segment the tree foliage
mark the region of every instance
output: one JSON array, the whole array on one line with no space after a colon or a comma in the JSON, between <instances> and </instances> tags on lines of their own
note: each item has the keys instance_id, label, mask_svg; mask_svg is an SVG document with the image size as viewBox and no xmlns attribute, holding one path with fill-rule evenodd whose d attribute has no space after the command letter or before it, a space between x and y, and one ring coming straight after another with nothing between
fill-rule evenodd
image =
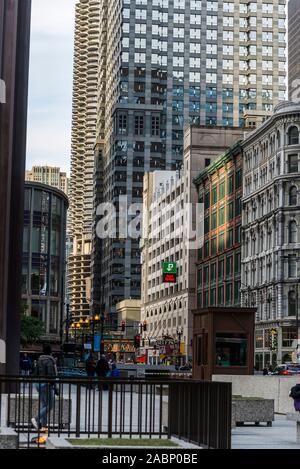
<instances>
[{"instance_id":1,"label":"tree foliage","mask_svg":"<svg viewBox=\"0 0 300 469\"><path fill-rule=\"evenodd\" d=\"M41 337L44 332L44 325L42 321L41 321L37 318L23 314L21 317L21 343L24 345L31 343L35 343L40 340Z\"/></svg>"}]
</instances>

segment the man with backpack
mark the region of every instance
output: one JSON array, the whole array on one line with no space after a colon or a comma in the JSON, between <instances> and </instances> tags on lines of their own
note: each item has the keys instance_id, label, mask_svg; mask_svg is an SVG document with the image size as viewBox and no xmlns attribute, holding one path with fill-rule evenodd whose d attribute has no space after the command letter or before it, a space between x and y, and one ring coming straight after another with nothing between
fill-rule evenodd
<instances>
[{"instance_id":1,"label":"man with backpack","mask_svg":"<svg viewBox=\"0 0 300 469\"><path fill-rule=\"evenodd\" d=\"M294 407L296 411L300 412L300 384L296 384L296 385L292 387L290 392L289 395L290 397L294 399Z\"/></svg>"},{"instance_id":2,"label":"man with backpack","mask_svg":"<svg viewBox=\"0 0 300 469\"><path fill-rule=\"evenodd\" d=\"M32 418L31 422L33 426L36 430L46 431L47 423L47 416L50 412L54 405L55 394L58 395L58 391L54 383L46 383L40 382L36 383L36 387L39 393L39 411L38 415ZM35 376L47 378L47 379L56 378L58 375L55 358L53 358L52 353L51 346L48 344L43 344L43 354L39 358L37 362L36 367L33 373Z\"/></svg>"}]
</instances>

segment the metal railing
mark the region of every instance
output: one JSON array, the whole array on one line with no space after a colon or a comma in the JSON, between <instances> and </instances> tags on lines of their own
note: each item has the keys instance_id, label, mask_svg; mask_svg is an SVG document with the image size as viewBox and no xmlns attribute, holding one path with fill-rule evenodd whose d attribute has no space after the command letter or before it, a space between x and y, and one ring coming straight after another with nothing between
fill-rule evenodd
<instances>
[{"instance_id":1,"label":"metal railing","mask_svg":"<svg viewBox=\"0 0 300 469\"><path fill-rule=\"evenodd\" d=\"M0 426L12 427L18 435L19 447L40 446L39 439L45 430L39 427L46 427L48 437L53 436L71 438L83 437L88 438L115 437L138 438L170 438L174 436L208 448L231 448L231 384L225 383L157 378L135 379L100 379L64 378L50 379L38 377L14 377L0 376ZM33 426L33 417L39 426L36 431Z\"/></svg>"}]
</instances>

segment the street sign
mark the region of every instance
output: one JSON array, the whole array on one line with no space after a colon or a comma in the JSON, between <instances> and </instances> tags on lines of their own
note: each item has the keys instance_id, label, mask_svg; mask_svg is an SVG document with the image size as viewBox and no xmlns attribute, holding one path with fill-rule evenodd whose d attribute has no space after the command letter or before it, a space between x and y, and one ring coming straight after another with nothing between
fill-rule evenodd
<instances>
[{"instance_id":1,"label":"street sign","mask_svg":"<svg viewBox=\"0 0 300 469\"><path fill-rule=\"evenodd\" d=\"M166 274L177 274L177 266L176 262L164 262L163 265L163 273Z\"/></svg>"},{"instance_id":2,"label":"street sign","mask_svg":"<svg viewBox=\"0 0 300 469\"><path fill-rule=\"evenodd\" d=\"M163 277L163 283L176 283L177 279L176 274L165 274L164 272Z\"/></svg>"},{"instance_id":3,"label":"street sign","mask_svg":"<svg viewBox=\"0 0 300 469\"><path fill-rule=\"evenodd\" d=\"M163 283L176 283L177 279L177 266L176 262L164 262L163 265Z\"/></svg>"},{"instance_id":4,"label":"street sign","mask_svg":"<svg viewBox=\"0 0 300 469\"><path fill-rule=\"evenodd\" d=\"M92 345L89 343L85 343L84 346L84 350L91 350L92 349Z\"/></svg>"}]
</instances>

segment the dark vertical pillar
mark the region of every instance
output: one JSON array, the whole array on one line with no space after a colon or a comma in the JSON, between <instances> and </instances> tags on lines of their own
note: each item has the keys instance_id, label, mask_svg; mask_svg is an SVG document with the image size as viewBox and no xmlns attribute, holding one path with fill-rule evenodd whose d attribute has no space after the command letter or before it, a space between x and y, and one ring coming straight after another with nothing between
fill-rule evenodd
<instances>
[{"instance_id":1,"label":"dark vertical pillar","mask_svg":"<svg viewBox=\"0 0 300 469\"><path fill-rule=\"evenodd\" d=\"M0 373L17 374L19 370L20 321L21 305L21 276L24 201L24 184L26 141L28 85L31 0L0 0L0 78L6 82L6 103L0 105Z\"/></svg>"}]
</instances>

